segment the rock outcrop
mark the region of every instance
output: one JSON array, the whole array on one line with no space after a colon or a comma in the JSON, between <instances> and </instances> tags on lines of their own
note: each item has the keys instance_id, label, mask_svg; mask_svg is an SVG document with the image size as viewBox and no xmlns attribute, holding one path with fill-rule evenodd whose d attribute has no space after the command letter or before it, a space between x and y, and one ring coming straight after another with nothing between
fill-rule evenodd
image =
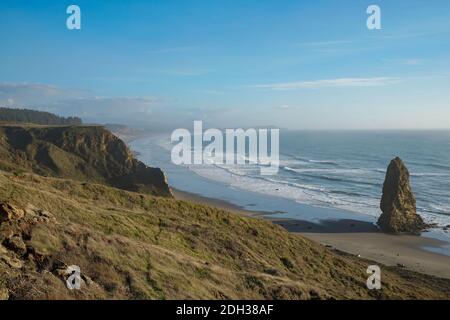
<instances>
[{"instance_id":1,"label":"rock outcrop","mask_svg":"<svg viewBox=\"0 0 450 320\"><path fill-rule=\"evenodd\" d=\"M32 299L39 293L33 286L37 286L36 279L29 284L33 287L27 287L23 289L26 293L16 290L21 286L20 281L24 274L27 279L37 277L59 292L66 291L66 282L71 275L69 267L61 259L65 254L55 257L52 253L55 248L59 248L59 239L54 237L54 234L60 231L61 225L53 214L31 204L24 206L19 206L8 201L0 201L0 300L16 299L25 296ZM90 293L103 291L93 280L84 274L80 274L82 287ZM3 283L4 278L10 280ZM48 298L48 296L40 298Z\"/></svg>"},{"instance_id":2,"label":"rock outcrop","mask_svg":"<svg viewBox=\"0 0 450 320\"><path fill-rule=\"evenodd\" d=\"M0 223L4 222L5 221L9 221L15 218L19 219L23 217L25 212L21 209L7 202L1 202L0 205Z\"/></svg>"},{"instance_id":3,"label":"rock outcrop","mask_svg":"<svg viewBox=\"0 0 450 320\"><path fill-rule=\"evenodd\" d=\"M34 229L48 223L56 225L57 223L53 215L45 210L39 209L31 205L21 208L9 202L3 201L0 204L0 263L4 263L12 269L23 269L25 259L31 260L38 256L35 250L29 243Z\"/></svg>"},{"instance_id":4,"label":"rock outcrop","mask_svg":"<svg viewBox=\"0 0 450 320\"><path fill-rule=\"evenodd\" d=\"M378 224L382 230L391 233L408 233L417 234L424 230L427 226L422 219L416 212L416 201L409 182L409 172L401 159L398 157L392 160L387 170L383 188L383 192L380 206L382 213L378 221Z\"/></svg>"},{"instance_id":5,"label":"rock outcrop","mask_svg":"<svg viewBox=\"0 0 450 320\"><path fill-rule=\"evenodd\" d=\"M148 167L140 161L136 159L125 143L109 131L100 126L50 126L46 127L11 125L1 125L0 130L0 170L19 172L26 171L45 176L63 178L87 182L104 184L129 191L151 194L158 196L171 197L172 195L164 174L161 169Z\"/></svg>"}]
</instances>

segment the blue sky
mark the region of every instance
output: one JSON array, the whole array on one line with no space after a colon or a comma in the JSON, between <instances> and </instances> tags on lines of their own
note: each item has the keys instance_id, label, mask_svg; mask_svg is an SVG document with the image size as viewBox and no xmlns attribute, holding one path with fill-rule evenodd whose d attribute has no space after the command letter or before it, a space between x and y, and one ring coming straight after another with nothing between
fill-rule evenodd
<instances>
[{"instance_id":1,"label":"blue sky","mask_svg":"<svg viewBox=\"0 0 450 320\"><path fill-rule=\"evenodd\" d=\"M448 1L354 0L338 1L212 0L118 1L33 1L8 0L0 2L0 104L18 107L34 107L66 114L78 114L88 119L137 122L202 119L214 126L239 126L272 125L300 129L405 128L450 128L450 5ZM372 4L380 5L382 15L382 30L368 30L366 26L366 8ZM66 9L71 3L81 7L82 29L69 31L66 27Z\"/></svg>"}]
</instances>

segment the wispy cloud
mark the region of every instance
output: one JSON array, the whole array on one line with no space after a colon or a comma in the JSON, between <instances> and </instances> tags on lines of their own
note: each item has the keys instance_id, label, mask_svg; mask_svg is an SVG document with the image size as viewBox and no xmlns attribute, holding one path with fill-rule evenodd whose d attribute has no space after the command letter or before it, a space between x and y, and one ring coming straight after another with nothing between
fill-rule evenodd
<instances>
[{"instance_id":1,"label":"wispy cloud","mask_svg":"<svg viewBox=\"0 0 450 320\"><path fill-rule=\"evenodd\" d=\"M169 69L167 70L162 70L159 72L166 75L175 76L183 76L187 77L192 76L201 76L207 74L211 72L211 70L203 69Z\"/></svg>"},{"instance_id":2,"label":"wispy cloud","mask_svg":"<svg viewBox=\"0 0 450 320\"><path fill-rule=\"evenodd\" d=\"M198 47L194 46L180 46L176 47L172 47L155 49L149 51L149 53L171 53L186 52L195 50Z\"/></svg>"},{"instance_id":3,"label":"wispy cloud","mask_svg":"<svg viewBox=\"0 0 450 320\"><path fill-rule=\"evenodd\" d=\"M336 87L340 88L353 87L368 87L383 86L391 84L397 83L401 80L397 78L387 77L374 77L372 78L347 78L331 79L327 79L312 81L288 82L282 83L262 84L249 86L255 88L262 88L276 90L288 90L307 89L330 88Z\"/></svg>"},{"instance_id":4,"label":"wispy cloud","mask_svg":"<svg viewBox=\"0 0 450 320\"><path fill-rule=\"evenodd\" d=\"M275 106L273 109L280 111L287 111L296 110L300 109L298 107L286 104L283 105Z\"/></svg>"},{"instance_id":5,"label":"wispy cloud","mask_svg":"<svg viewBox=\"0 0 450 320\"><path fill-rule=\"evenodd\" d=\"M353 42L350 40L329 40L331 41L326 41L308 42L296 43L295 45L297 46L314 47L335 46L338 45L349 44Z\"/></svg>"},{"instance_id":6,"label":"wispy cloud","mask_svg":"<svg viewBox=\"0 0 450 320\"><path fill-rule=\"evenodd\" d=\"M47 84L22 82L18 83L14 82L0 82L0 105L12 107L21 107L38 104L43 105L49 105L61 99L77 99L81 97L91 95L90 91L85 90L65 89L55 86Z\"/></svg>"},{"instance_id":7,"label":"wispy cloud","mask_svg":"<svg viewBox=\"0 0 450 320\"><path fill-rule=\"evenodd\" d=\"M207 89L205 90L201 90L200 93L201 93L209 95L224 95L225 93L224 91L218 90Z\"/></svg>"},{"instance_id":8,"label":"wispy cloud","mask_svg":"<svg viewBox=\"0 0 450 320\"><path fill-rule=\"evenodd\" d=\"M195 109L190 109L177 105L170 97L140 96L99 96L91 91L70 89L47 84L31 83L0 82L0 107L25 108L51 112L65 116L80 116L85 122L104 123L117 123L147 126L151 123L152 128L160 128L164 129L182 127L201 117L207 118L209 113L218 124L224 115L230 115L230 110L221 110L217 108Z\"/></svg>"},{"instance_id":9,"label":"wispy cloud","mask_svg":"<svg viewBox=\"0 0 450 320\"><path fill-rule=\"evenodd\" d=\"M448 31L435 31L429 32L426 31L422 32L410 32L406 33L388 34L379 34L367 37L369 38L378 39L395 40L412 38L429 37L437 35L442 35L448 33Z\"/></svg>"},{"instance_id":10,"label":"wispy cloud","mask_svg":"<svg viewBox=\"0 0 450 320\"><path fill-rule=\"evenodd\" d=\"M387 59L386 61L401 65L412 66L422 65L424 62L424 60L423 59L415 58L407 58L403 59Z\"/></svg>"},{"instance_id":11,"label":"wispy cloud","mask_svg":"<svg viewBox=\"0 0 450 320\"><path fill-rule=\"evenodd\" d=\"M91 91L68 89L46 84L32 83L20 83L2 82L0 85L0 106L19 108L29 108L53 112L63 115L76 115L89 118L102 117L106 119L114 117L119 119L137 115L138 114L147 115L151 114L152 110L161 103L161 99L157 97L101 97L94 95Z\"/></svg>"},{"instance_id":12,"label":"wispy cloud","mask_svg":"<svg viewBox=\"0 0 450 320\"><path fill-rule=\"evenodd\" d=\"M327 41L307 42L297 43L296 42L295 46L307 50L318 53L329 54L346 54L368 50L368 46L355 46L355 41L351 40L331 40Z\"/></svg>"}]
</instances>

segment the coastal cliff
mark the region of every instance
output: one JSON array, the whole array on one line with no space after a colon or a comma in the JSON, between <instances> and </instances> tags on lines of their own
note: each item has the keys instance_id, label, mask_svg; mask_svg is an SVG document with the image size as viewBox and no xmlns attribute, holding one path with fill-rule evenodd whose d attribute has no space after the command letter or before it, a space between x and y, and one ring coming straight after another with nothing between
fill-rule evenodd
<instances>
[{"instance_id":1,"label":"coastal cliff","mask_svg":"<svg viewBox=\"0 0 450 320\"><path fill-rule=\"evenodd\" d=\"M101 126L34 126L0 125L0 299L405 299L448 299L450 295L450 281L399 268L380 265L383 271L383 286L381 290L369 290L366 286L368 266L375 262L328 248L292 233L268 221L242 216L215 208L173 199L161 170L147 167L136 159L122 141ZM69 290L66 285L70 274L68 266L77 266L80 271L81 290Z\"/></svg>"},{"instance_id":2,"label":"coastal cliff","mask_svg":"<svg viewBox=\"0 0 450 320\"><path fill-rule=\"evenodd\" d=\"M26 171L45 176L64 178L87 182L100 183L127 190L161 196L172 196L163 172L158 168L151 168L136 159L123 141L101 126L37 126L15 125L1 125L0 130L0 169L16 172Z\"/></svg>"}]
</instances>

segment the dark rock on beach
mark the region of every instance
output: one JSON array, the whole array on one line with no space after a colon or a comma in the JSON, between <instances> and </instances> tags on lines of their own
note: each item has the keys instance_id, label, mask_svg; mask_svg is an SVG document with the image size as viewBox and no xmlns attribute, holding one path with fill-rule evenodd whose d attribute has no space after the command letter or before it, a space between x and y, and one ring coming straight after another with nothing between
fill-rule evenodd
<instances>
[{"instance_id":1,"label":"dark rock on beach","mask_svg":"<svg viewBox=\"0 0 450 320\"><path fill-rule=\"evenodd\" d=\"M397 157L391 161L387 171L383 187L383 192L380 206L382 213L377 223L383 231L396 234L401 233L419 234L423 230L428 227L420 216L416 212L416 200L410 186L409 177L409 172L402 160Z\"/></svg>"}]
</instances>

